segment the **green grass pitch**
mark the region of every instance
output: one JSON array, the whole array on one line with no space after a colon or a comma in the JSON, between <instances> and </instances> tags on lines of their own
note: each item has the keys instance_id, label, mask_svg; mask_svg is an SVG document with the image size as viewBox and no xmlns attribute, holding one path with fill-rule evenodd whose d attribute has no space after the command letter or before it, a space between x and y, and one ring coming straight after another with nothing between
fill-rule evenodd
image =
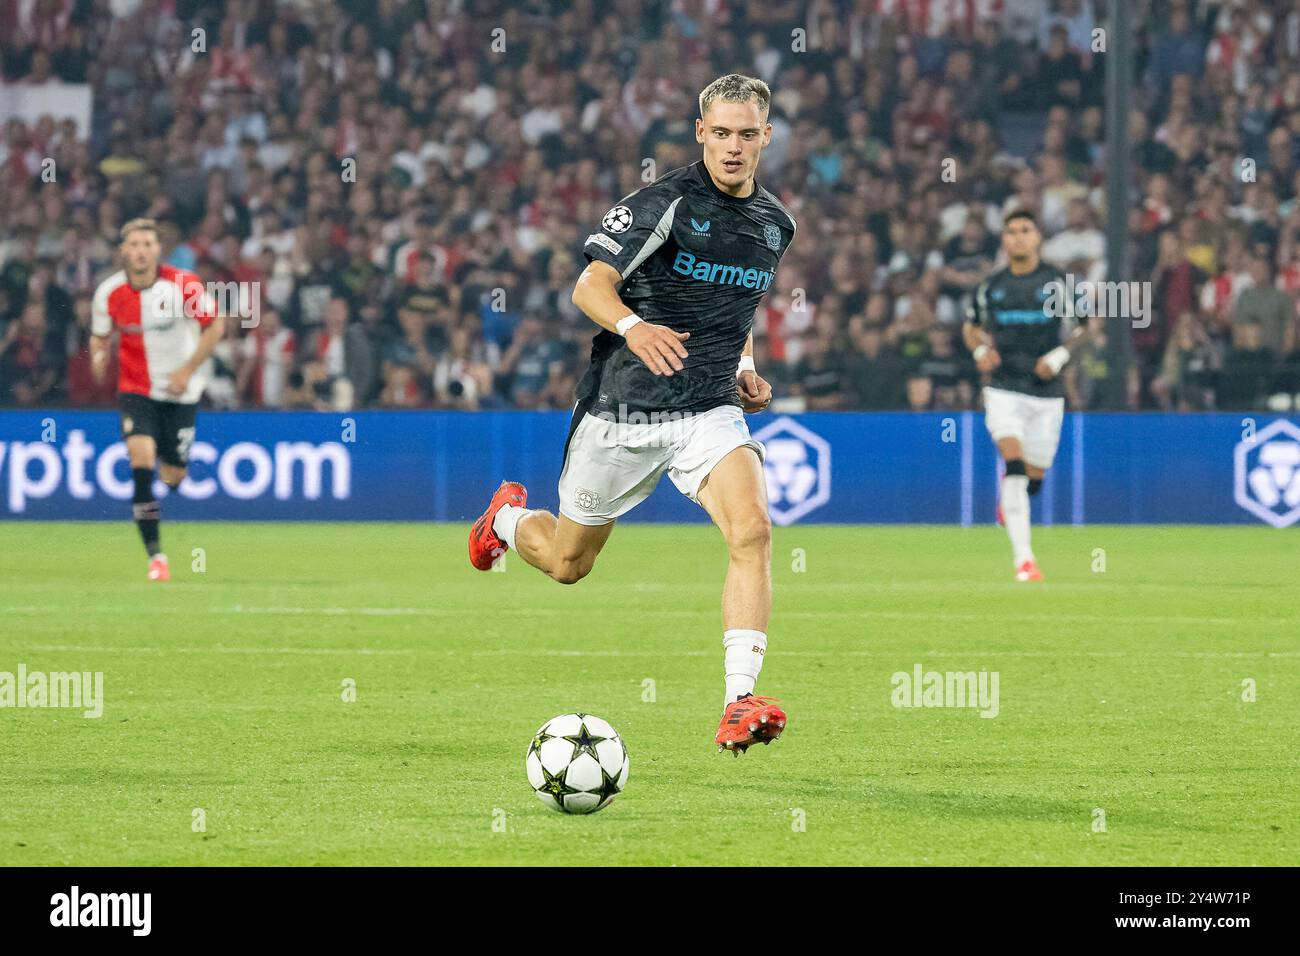
<instances>
[{"instance_id":1,"label":"green grass pitch","mask_svg":"<svg viewBox=\"0 0 1300 956\"><path fill-rule=\"evenodd\" d=\"M1035 545L1048 582L1016 586L1000 528L802 527L777 529L774 547L775 610L760 691L782 698L792 718L783 740L735 759L711 745L722 700L719 597L726 552L711 526L622 526L589 579L572 588L554 584L510 555L504 574L469 569L462 525L165 524L174 581L150 585L133 526L117 523L0 525L0 671L103 671L105 708L99 720L61 709L0 709L0 864L817 864L1293 865L1300 856L1300 637L1295 534L1266 528L1110 527L1036 529ZM527 785L522 758L533 731L548 718L572 710L603 715L624 735L632 762L627 791L592 817L565 817L544 808ZM970 709L896 709L891 674L924 670L998 672L999 715L987 720ZM206 571L191 571L194 548L202 548ZM356 702L343 701L344 680L355 680Z\"/></svg>"}]
</instances>

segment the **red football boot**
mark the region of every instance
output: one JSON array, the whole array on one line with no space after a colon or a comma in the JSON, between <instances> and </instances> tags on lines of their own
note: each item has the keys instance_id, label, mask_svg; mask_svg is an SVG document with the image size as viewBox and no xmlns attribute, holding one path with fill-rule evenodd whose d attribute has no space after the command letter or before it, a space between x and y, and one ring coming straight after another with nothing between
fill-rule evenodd
<instances>
[{"instance_id":1,"label":"red football boot","mask_svg":"<svg viewBox=\"0 0 1300 956\"><path fill-rule=\"evenodd\" d=\"M726 707L715 741L720 752L728 750L737 755L746 751L750 745L757 743L769 744L780 736L787 723L787 714L776 705L776 699L746 694Z\"/></svg>"},{"instance_id":2,"label":"red football boot","mask_svg":"<svg viewBox=\"0 0 1300 956\"><path fill-rule=\"evenodd\" d=\"M159 553L150 559L148 571L148 579L152 581L166 581L170 580L170 575L168 561L165 554Z\"/></svg>"},{"instance_id":3,"label":"red football boot","mask_svg":"<svg viewBox=\"0 0 1300 956\"><path fill-rule=\"evenodd\" d=\"M1018 582L1039 582L1044 580L1041 571L1034 560L1027 560L1020 565L1017 569L1015 577Z\"/></svg>"},{"instance_id":4,"label":"red football boot","mask_svg":"<svg viewBox=\"0 0 1300 956\"><path fill-rule=\"evenodd\" d=\"M487 571L491 569L495 560L508 550L506 543L500 540L493 530L493 522L500 508L507 504L522 507L526 507L527 493L523 485L516 482L505 481L496 490L486 511L474 523L469 534L468 547L471 564L478 570Z\"/></svg>"}]
</instances>

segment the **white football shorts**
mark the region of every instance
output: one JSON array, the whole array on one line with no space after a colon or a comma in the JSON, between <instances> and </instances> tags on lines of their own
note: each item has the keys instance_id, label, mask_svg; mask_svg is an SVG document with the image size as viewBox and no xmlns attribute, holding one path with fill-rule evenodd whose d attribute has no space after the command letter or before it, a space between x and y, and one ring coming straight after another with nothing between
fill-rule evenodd
<instances>
[{"instance_id":1,"label":"white football shorts","mask_svg":"<svg viewBox=\"0 0 1300 956\"><path fill-rule=\"evenodd\" d=\"M983 393L986 427L995 442L1004 438L1016 438L1021 442L1025 463L1047 470L1052 465L1059 443L1065 405L1065 398L1034 396L1019 392L985 386Z\"/></svg>"},{"instance_id":2,"label":"white football shorts","mask_svg":"<svg viewBox=\"0 0 1300 956\"><path fill-rule=\"evenodd\" d=\"M618 422L587 413L578 424L569 441L559 485L559 513L578 523L593 526L606 524L631 510L653 492L665 470L680 492L698 503L697 493L706 476L730 451L742 446L751 448L763 459L763 445L751 437L741 408L727 405L669 420Z\"/></svg>"}]
</instances>

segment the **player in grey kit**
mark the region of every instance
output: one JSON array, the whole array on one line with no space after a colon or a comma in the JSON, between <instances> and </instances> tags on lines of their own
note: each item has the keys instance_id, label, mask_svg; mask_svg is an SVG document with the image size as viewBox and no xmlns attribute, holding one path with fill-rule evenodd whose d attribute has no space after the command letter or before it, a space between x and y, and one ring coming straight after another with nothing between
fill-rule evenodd
<instances>
[{"instance_id":1,"label":"player in grey kit","mask_svg":"<svg viewBox=\"0 0 1300 956\"><path fill-rule=\"evenodd\" d=\"M1005 216L1001 242L1009 264L978 285L963 334L980 371L991 374L991 383L983 389L986 425L1007 467L1000 488L999 515L1011 540L1016 580L1023 582L1043 580L1030 544L1030 497L1037 493L1057 450L1065 403L1059 374L1074 352L1086 344L1088 334L1074 323L1072 312L1064 302L1064 274L1039 260L1041 236L1033 213L1020 209Z\"/></svg>"},{"instance_id":2,"label":"player in grey kit","mask_svg":"<svg viewBox=\"0 0 1300 956\"><path fill-rule=\"evenodd\" d=\"M703 160L665 175L611 207L583 247L589 263L577 281L572 300L600 329L593 342L590 366L579 387L559 484L560 516L526 508L526 490L516 482L504 482L470 532L470 563L484 571L508 548L559 582L572 584L588 574L618 519L650 495L665 472L681 492L702 506L722 532L730 554L723 594L726 705L716 744L737 753L780 736L787 715L769 699L752 696L765 652L771 603L770 532L761 445L750 437L742 412L762 411L771 399L771 388L754 370L751 331L755 309L772 284L778 262L793 238L796 224L784 206L754 179L762 148L770 141L769 88L761 80L734 74L715 79L700 95L696 134Z\"/></svg>"}]
</instances>

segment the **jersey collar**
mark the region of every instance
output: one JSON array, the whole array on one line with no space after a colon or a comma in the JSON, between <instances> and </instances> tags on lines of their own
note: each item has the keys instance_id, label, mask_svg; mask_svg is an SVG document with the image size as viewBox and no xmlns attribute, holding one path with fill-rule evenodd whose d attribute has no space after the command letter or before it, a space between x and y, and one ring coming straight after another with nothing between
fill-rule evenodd
<instances>
[{"instance_id":1,"label":"jersey collar","mask_svg":"<svg viewBox=\"0 0 1300 956\"><path fill-rule=\"evenodd\" d=\"M742 198L733 196L719 189L712 179L705 167L703 159L693 164L699 179L710 192L718 198L728 203L740 205L748 205L759 195L760 187L755 177L754 188L750 195Z\"/></svg>"}]
</instances>

